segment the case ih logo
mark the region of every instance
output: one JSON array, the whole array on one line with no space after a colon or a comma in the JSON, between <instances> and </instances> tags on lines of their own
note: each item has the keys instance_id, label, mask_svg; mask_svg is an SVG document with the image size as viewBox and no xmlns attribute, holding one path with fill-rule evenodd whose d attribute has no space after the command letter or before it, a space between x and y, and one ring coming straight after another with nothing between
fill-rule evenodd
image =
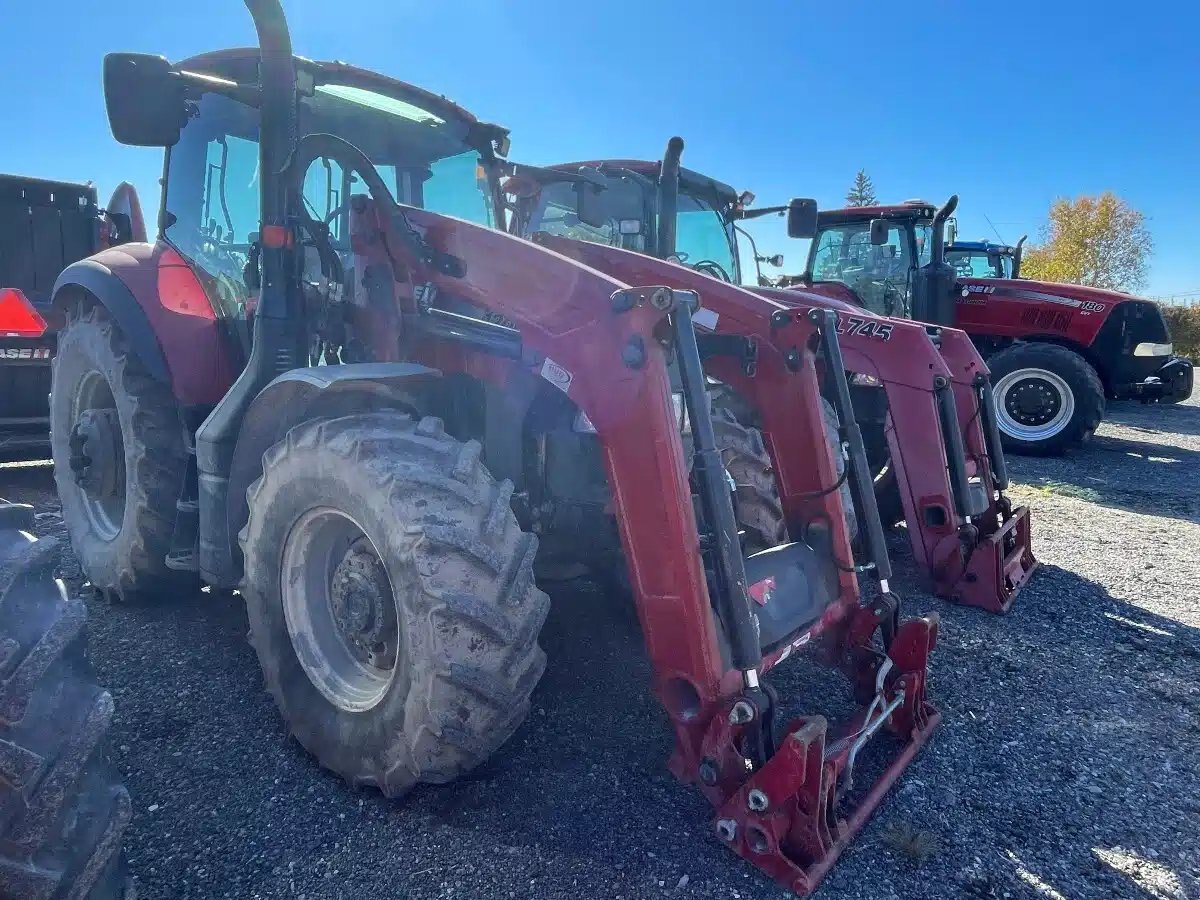
<instances>
[{"instance_id":1,"label":"case ih logo","mask_svg":"<svg viewBox=\"0 0 1200 900\"><path fill-rule=\"evenodd\" d=\"M24 348L0 347L0 360L6 359L13 360L48 360L52 357L49 348Z\"/></svg>"}]
</instances>

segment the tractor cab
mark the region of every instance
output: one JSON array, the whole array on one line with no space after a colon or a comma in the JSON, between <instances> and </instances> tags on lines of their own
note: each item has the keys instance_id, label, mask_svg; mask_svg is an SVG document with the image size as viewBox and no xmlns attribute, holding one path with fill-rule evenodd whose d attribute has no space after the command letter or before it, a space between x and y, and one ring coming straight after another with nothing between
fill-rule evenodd
<instances>
[{"instance_id":1,"label":"tractor cab","mask_svg":"<svg viewBox=\"0 0 1200 900\"><path fill-rule=\"evenodd\" d=\"M957 278L1013 279L1019 277L1022 250L1026 237L1022 236L1015 246L994 243L985 240L973 242L953 240L946 248L946 262L955 269Z\"/></svg>"},{"instance_id":2,"label":"tractor cab","mask_svg":"<svg viewBox=\"0 0 1200 900\"><path fill-rule=\"evenodd\" d=\"M860 207L823 211L819 214L817 232L811 243L807 267L798 282L815 291L854 302L882 316L913 319L938 325L953 325L955 273L945 259L945 224L958 202L956 197L939 210L926 201L914 200L891 206ZM806 236L789 232L792 237Z\"/></svg>"}]
</instances>

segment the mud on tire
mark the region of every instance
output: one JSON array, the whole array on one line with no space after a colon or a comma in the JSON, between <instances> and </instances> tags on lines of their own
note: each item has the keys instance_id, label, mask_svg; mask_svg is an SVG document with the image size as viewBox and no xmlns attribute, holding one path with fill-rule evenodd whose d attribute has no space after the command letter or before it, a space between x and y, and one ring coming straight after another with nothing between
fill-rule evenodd
<instances>
[{"instance_id":1,"label":"mud on tire","mask_svg":"<svg viewBox=\"0 0 1200 900\"><path fill-rule=\"evenodd\" d=\"M788 533L771 460L758 429L742 425L728 407L714 407L712 415L716 444L726 469L736 484L736 515L738 524L746 533L747 552L752 553L773 547L788 541Z\"/></svg>"},{"instance_id":2,"label":"mud on tire","mask_svg":"<svg viewBox=\"0 0 1200 900\"><path fill-rule=\"evenodd\" d=\"M175 399L168 388L152 378L102 306L86 302L74 310L59 337L54 363L50 412L55 481L71 543L86 576L99 591L120 600L144 599L196 584L194 577L168 569L165 563L172 536L176 504L183 482L187 459L183 426ZM118 456L123 463L123 496L119 507L100 522L87 492L78 482L72 464L72 433L85 404L114 411L121 435Z\"/></svg>"},{"instance_id":3,"label":"mud on tire","mask_svg":"<svg viewBox=\"0 0 1200 900\"><path fill-rule=\"evenodd\" d=\"M114 710L110 695L95 685L85 664L83 631L87 610L79 599L67 600L62 584L53 575L59 544L31 538L32 509L0 502L0 900L111 900L134 897L120 854L122 836L132 814L129 795L102 754L101 745Z\"/></svg>"},{"instance_id":4,"label":"mud on tire","mask_svg":"<svg viewBox=\"0 0 1200 900\"><path fill-rule=\"evenodd\" d=\"M240 536L247 567L243 587L254 645L270 691L294 737L324 765L353 783L376 786L388 796L399 796L418 782L447 782L479 764L511 736L527 715L530 695L544 670L545 655L536 642L550 603L532 580L537 538L521 530L511 509L512 482L496 482L481 463L479 442L462 443L445 434L441 420L381 412L303 422L264 455L264 473L248 490L250 517ZM395 614L396 653L385 686L371 703L353 711L336 702L314 681L311 651L317 638L302 634L297 642L308 663L302 663L288 626L297 622L289 573L284 571L289 535L317 510L334 510L362 531L386 574Z\"/></svg>"}]
</instances>

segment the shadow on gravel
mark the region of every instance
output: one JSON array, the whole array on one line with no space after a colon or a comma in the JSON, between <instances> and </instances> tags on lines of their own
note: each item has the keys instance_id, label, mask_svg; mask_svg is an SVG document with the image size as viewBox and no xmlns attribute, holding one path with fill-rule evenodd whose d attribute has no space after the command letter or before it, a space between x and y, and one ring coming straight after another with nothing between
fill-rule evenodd
<instances>
[{"instance_id":1,"label":"shadow on gravel","mask_svg":"<svg viewBox=\"0 0 1200 900\"><path fill-rule=\"evenodd\" d=\"M1131 401L1110 404L1106 411L1106 419L1120 425L1145 431L1149 434L1180 435L1200 435L1200 407L1192 403L1168 404L1143 404Z\"/></svg>"},{"instance_id":2,"label":"shadow on gravel","mask_svg":"<svg viewBox=\"0 0 1200 900\"><path fill-rule=\"evenodd\" d=\"M1200 890L1200 840L1193 824L1200 813L1200 776L1194 764L1200 745L1200 629L1147 611L1131 599L1113 597L1101 584L1048 564L1018 601L1009 617L990 619L977 611L942 606L946 637L938 648L937 683L948 721L934 753L934 777L945 778L935 791L959 803L960 813L942 821L952 832L938 835L964 857L982 859L982 865L964 868L961 887L1016 895L1080 897L1188 897Z\"/></svg>"},{"instance_id":3,"label":"shadow on gravel","mask_svg":"<svg viewBox=\"0 0 1200 900\"><path fill-rule=\"evenodd\" d=\"M1013 477L1035 489L1135 512L1169 517L1200 523L1200 452L1190 449L1102 434L1098 434L1083 448L1064 458L1008 457ZM1184 406L1179 411L1200 413L1200 409Z\"/></svg>"}]
</instances>

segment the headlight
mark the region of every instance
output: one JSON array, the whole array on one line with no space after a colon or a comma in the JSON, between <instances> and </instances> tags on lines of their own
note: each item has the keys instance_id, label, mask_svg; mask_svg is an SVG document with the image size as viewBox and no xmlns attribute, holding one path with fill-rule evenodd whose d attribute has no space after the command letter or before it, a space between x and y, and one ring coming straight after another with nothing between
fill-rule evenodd
<instances>
[{"instance_id":1,"label":"headlight","mask_svg":"<svg viewBox=\"0 0 1200 900\"><path fill-rule=\"evenodd\" d=\"M597 430L584 411L579 410L575 418L573 425L573 431L577 433L596 434Z\"/></svg>"},{"instance_id":2,"label":"headlight","mask_svg":"<svg viewBox=\"0 0 1200 900\"><path fill-rule=\"evenodd\" d=\"M1136 345L1132 354L1137 357L1148 357L1169 356L1173 354L1173 343L1158 343L1144 342Z\"/></svg>"}]
</instances>

